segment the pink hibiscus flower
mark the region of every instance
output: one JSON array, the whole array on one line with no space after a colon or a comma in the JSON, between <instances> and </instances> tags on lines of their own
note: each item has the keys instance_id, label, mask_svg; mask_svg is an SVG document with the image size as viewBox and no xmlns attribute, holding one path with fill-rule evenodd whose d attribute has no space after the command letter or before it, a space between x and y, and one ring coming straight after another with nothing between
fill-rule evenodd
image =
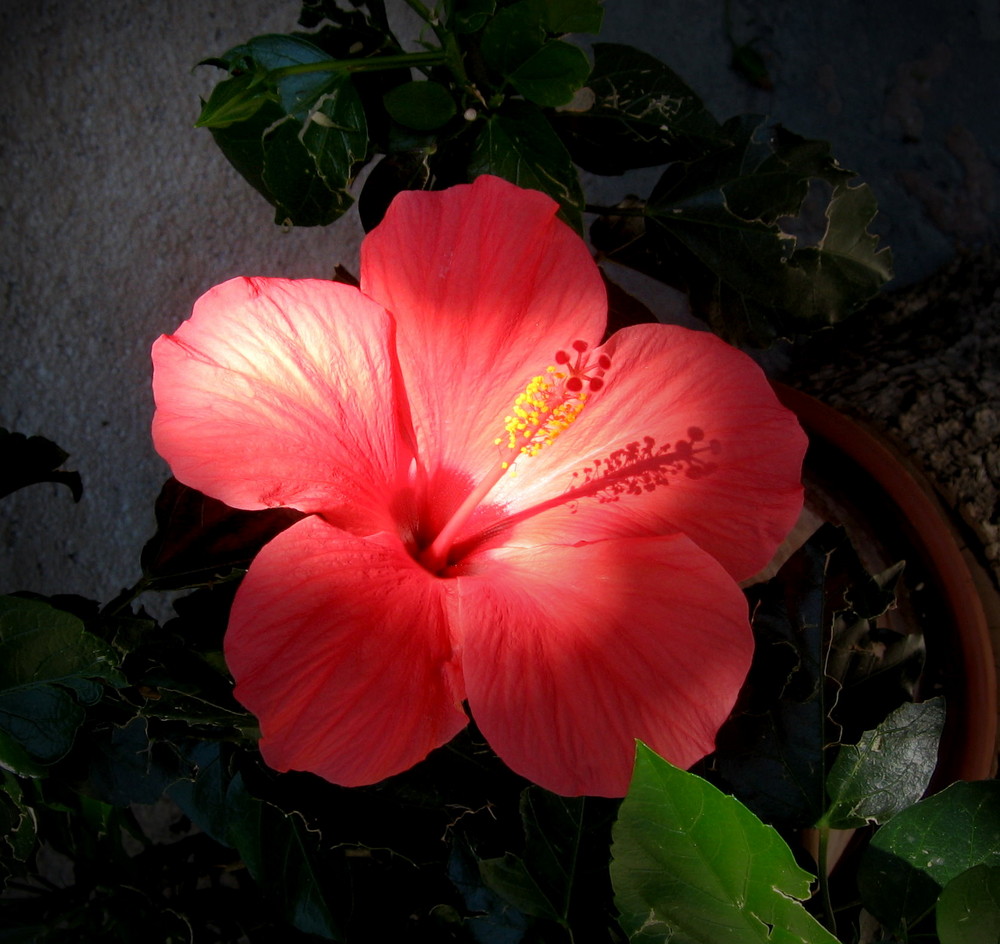
<instances>
[{"instance_id":1,"label":"pink hibiscus flower","mask_svg":"<svg viewBox=\"0 0 1000 944\"><path fill-rule=\"evenodd\" d=\"M804 435L752 361L711 334L653 323L624 328L603 344L607 297L598 270L581 239L556 218L552 199L482 176L469 186L400 195L362 247L361 289L319 280L234 279L204 294L187 323L154 344L155 445L179 480L238 509L288 506L309 514L262 548L237 592L226 636L226 654L240 701L260 719L262 756L273 768L307 770L344 786L371 783L411 767L467 725L464 702L494 750L515 771L558 794L622 795L628 789L636 737L683 768L710 752L747 672L752 649L745 599L736 583L763 567L798 516Z\"/></svg>"}]
</instances>

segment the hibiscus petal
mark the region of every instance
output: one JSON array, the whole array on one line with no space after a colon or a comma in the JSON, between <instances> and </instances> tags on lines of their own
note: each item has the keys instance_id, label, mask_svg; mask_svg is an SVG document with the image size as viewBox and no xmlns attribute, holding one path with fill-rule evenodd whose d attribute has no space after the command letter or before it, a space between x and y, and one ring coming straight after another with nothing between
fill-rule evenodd
<instances>
[{"instance_id":1,"label":"hibiscus petal","mask_svg":"<svg viewBox=\"0 0 1000 944\"><path fill-rule=\"evenodd\" d=\"M537 456L518 460L516 476L506 476L490 496L516 515L541 504L558 505L547 510L532 539L572 541L635 534L665 534L680 530L720 562L737 581L750 577L766 564L795 522L802 505L801 466L807 441L793 414L782 406L758 366L749 358L711 334L673 326L647 324L621 329L600 350L613 360L602 389L595 393L575 423Z\"/></svg>"},{"instance_id":2,"label":"hibiscus petal","mask_svg":"<svg viewBox=\"0 0 1000 944\"><path fill-rule=\"evenodd\" d=\"M358 538L336 528L315 516L298 522L265 546L253 563L236 596L225 641L226 660L237 682L235 697L259 718L262 735L260 746L265 761L276 770L306 770L345 786L373 783L414 765L461 730L468 721L460 706L465 695L445 616L449 582L437 580L413 562L394 538Z\"/></svg>"},{"instance_id":3,"label":"hibiscus petal","mask_svg":"<svg viewBox=\"0 0 1000 944\"><path fill-rule=\"evenodd\" d=\"M366 293L385 306L397 319L399 356L423 458L432 477L441 468L476 482L499 461L496 442L515 399L532 377L543 373L558 350L567 348L575 338L598 344L606 324L606 293L598 271L582 239L555 216L558 204L539 192L524 190L496 177L482 176L472 184L437 192L406 192L395 198L382 223L367 236L361 251L361 286Z\"/></svg>"},{"instance_id":4,"label":"hibiscus petal","mask_svg":"<svg viewBox=\"0 0 1000 944\"><path fill-rule=\"evenodd\" d=\"M153 346L155 414L153 425L154 443L179 481L243 510L285 505L308 512L321 511L370 531L387 527L387 497L411 457L400 431L407 421L399 415L398 372L392 351L392 318L355 288L321 280L235 279L211 289L195 303L193 315L173 335L160 337Z\"/></svg>"},{"instance_id":5,"label":"hibiscus petal","mask_svg":"<svg viewBox=\"0 0 1000 944\"><path fill-rule=\"evenodd\" d=\"M661 538L627 538L574 547L499 548L480 556L475 565L478 575L460 577L458 620L464 639L464 675L471 713L493 749L514 770L556 794L622 796L629 785L636 737L680 767L688 767L713 749L715 734L731 710L750 664L752 645L745 598L719 564L680 534Z\"/></svg>"}]
</instances>

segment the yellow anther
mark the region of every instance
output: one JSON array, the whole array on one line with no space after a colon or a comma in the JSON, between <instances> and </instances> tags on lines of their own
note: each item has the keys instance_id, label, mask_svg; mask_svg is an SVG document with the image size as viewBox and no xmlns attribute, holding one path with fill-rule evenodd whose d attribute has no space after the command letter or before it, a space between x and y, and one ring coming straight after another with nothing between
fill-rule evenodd
<instances>
[{"instance_id":1,"label":"yellow anther","mask_svg":"<svg viewBox=\"0 0 1000 944\"><path fill-rule=\"evenodd\" d=\"M554 440L573 423L584 407L588 394L577 389L569 389L564 382L554 383L547 382L540 374L530 380L522 393L515 398L511 414L505 417L504 422L507 435L507 448L517 453L532 456ZM555 366L549 366L546 370L553 380L565 381L567 375ZM510 463L502 463L502 468L507 468Z\"/></svg>"}]
</instances>

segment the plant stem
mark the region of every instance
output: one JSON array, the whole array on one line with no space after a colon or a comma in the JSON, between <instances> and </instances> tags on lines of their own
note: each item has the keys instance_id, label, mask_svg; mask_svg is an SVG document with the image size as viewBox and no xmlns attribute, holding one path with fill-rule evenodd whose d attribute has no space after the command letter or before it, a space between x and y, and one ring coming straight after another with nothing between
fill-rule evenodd
<instances>
[{"instance_id":1,"label":"plant stem","mask_svg":"<svg viewBox=\"0 0 1000 944\"><path fill-rule=\"evenodd\" d=\"M828 844L830 829L827 825L820 825L818 829L818 868L819 890L823 912L823 923L835 937L837 933L836 920L832 905L830 890L828 868Z\"/></svg>"},{"instance_id":2,"label":"plant stem","mask_svg":"<svg viewBox=\"0 0 1000 944\"><path fill-rule=\"evenodd\" d=\"M416 67L445 64L448 58L444 52L432 51L421 53L405 53L397 55L344 60L327 60L284 67L272 71L269 76L273 79L280 79L288 76L327 72L352 72L377 71L405 67Z\"/></svg>"}]
</instances>

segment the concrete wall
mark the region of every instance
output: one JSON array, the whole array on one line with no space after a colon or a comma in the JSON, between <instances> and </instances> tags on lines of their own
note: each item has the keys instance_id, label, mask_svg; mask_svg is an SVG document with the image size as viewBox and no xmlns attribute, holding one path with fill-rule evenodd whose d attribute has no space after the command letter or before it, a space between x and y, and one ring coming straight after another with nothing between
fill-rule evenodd
<instances>
[{"instance_id":1,"label":"concrete wall","mask_svg":"<svg viewBox=\"0 0 1000 944\"><path fill-rule=\"evenodd\" d=\"M253 35L293 29L299 6L263 0L98 0L86 4L7 0L0 11L0 272L0 426L53 439L72 454L67 466L81 471L86 492L78 506L56 486L36 485L0 502L0 591L76 592L105 601L138 576L138 551L153 531L152 505L167 469L151 450L148 348L157 334L174 329L203 290L233 275L328 276L338 261L355 268L360 229L353 217L328 229L281 231L273 226L271 210L230 168L205 132L193 129L199 99L222 73L192 65ZM950 4L938 3L733 0L733 23L740 40L756 39L774 77L774 92L751 88L729 70L722 0L608 0L604 40L634 44L665 59L700 92L719 118L747 111L764 112L801 134L832 139L843 164L862 172L875 188L884 211L877 228L892 242L904 282L930 272L952 255L957 244L996 236L1000 141L996 108L1000 90L995 63L1000 53L1000 6L996 0ZM593 198L616 199L627 185L602 180ZM402 0L387 0L393 12L406 11Z\"/></svg>"}]
</instances>

